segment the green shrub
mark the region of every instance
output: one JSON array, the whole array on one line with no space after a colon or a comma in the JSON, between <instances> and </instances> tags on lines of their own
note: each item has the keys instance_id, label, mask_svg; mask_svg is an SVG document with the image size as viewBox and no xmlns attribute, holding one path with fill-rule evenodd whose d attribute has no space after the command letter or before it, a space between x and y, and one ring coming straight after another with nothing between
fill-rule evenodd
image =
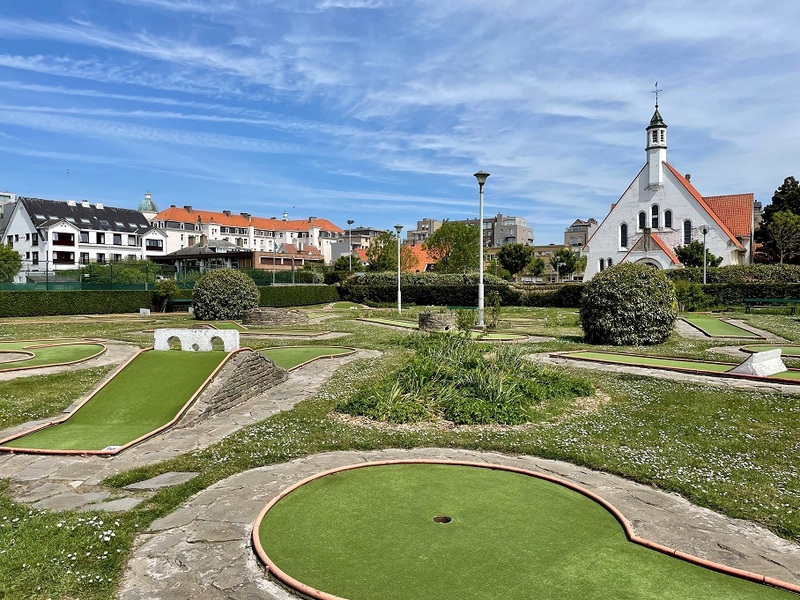
<instances>
[{"instance_id":1,"label":"green shrub","mask_svg":"<svg viewBox=\"0 0 800 600\"><path fill-rule=\"evenodd\" d=\"M40 316L53 315L128 313L138 313L140 308L150 308L153 304L153 291L136 291L118 290L86 291L74 290L72 291L0 291L0 317Z\"/></svg>"},{"instance_id":2,"label":"green shrub","mask_svg":"<svg viewBox=\"0 0 800 600\"><path fill-rule=\"evenodd\" d=\"M711 284L743 284L766 283L800 283L800 265L778 264L753 264L749 265L731 265L723 267L708 268L706 274L706 283ZM673 269L665 272L668 278L673 281L691 281L697 283L703 283L703 271L701 267L693 268Z\"/></svg>"},{"instance_id":3,"label":"green shrub","mask_svg":"<svg viewBox=\"0 0 800 600\"><path fill-rule=\"evenodd\" d=\"M170 278L157 280L154 287L153 303L155 308L163 311L165 310L170 299L177 298L181 293L181 291L176 282L176 281Z\"/></svg>"},{"instance_id":4,"label":"green shrub","mask_svg":"<svg viewBox=\"0 0 800 600\"><path fill-rule=\"evenodd\" d=\"M673 282L677 301L680 309L686 311L692 311L703 310L707 308L711 305L711 301L704 292L702 284L689 281L678 280Z\"/></svg>"},{"instance_id":5,"label":"green shrub","mask_svg":"<svg viewBox=\"0 0 800 600\"><path fill-rule=\"evenodd\" d=\"M240 319L245 312L259 305L259 291L252 279L235 269L216 269L206 273L196 282L193 295L193 305L196 318L202 320L221 320Z\"/></svg>"},{"instance_id":6,"label":"green shrub","mask_svg":"<svg viewBox=\"0 0 800 600\"><path fill-rule=\"evenodd\" d=\"M502 303L500 294L495 290L491 290L486 296L485 306L487 307L485 318L485 322L486 328L491 330L496 328L499 322L501 314Z\"/></svg>"},{"instance_id":7,"label":"green shrub","mask_svg":"<svg viewBox=\"0 0 800 600\"><path fill-rule=\"evenodd\" d=\"M674 288L663 273L650 266L633 263L621 263L596 274L586 285L580 308L580 319L586 341L595 344L626 345L650 345L664 342L672 332L677 313L677 305Z\"/></svg>"},{"instance_id":8,"label":"green shrub","mask_svg":"<svg viewBox=\"0 0 800 600\"><path fill-rule=\"evenodd\" d=\"M456 321L456 326L459 332L468 334L476 325L478 321L478 311L467 308L459 308L455 309Z\"/></svg>"}]
</instances>

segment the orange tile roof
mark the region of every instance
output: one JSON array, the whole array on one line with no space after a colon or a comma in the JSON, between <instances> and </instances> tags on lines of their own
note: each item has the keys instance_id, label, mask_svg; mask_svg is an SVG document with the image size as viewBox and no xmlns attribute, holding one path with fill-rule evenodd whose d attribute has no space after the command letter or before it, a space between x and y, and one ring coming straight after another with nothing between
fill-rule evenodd
<instances>
[{"instance_id":1,"label":"orange tile roof","mask_svg":"<svg viewBox=\"0 0 800 600\"><path fill-rule=\"evenodd\" d=\"M213 222L223 226L246 228L250 225L257 229L273 231L308 231L312 227L317 227L324 231L343 233L343 230L328 220L321 218L285 221L278 219L255 217L247 218L239 214L233 214L229 216L224 213L192 209L191 212L182 207L170 207L158 213L153 220L173 221L187 223L197 223L199 218L204 223Z\"/></svg>"},{"instance_id":2,"label":"orange tile roof","mask_svg":"<svg viewBox=\"0 0 800 600\"><path fill-rule=\"evenodd\" d=\"M742 244L728 227L724 221L714 212L704 199L689 181L668 163L663 163L678 180L692 195L700 205L739 249L744 249Z\"/></svg>"},{"instance_id":3,"label":"orange tile roof","mask_svg":"<svg viewBox=\"0 0 800 600\"><path fill-rule=\"evenodd\" d=\"M714 212L726 224L733 234L739 237L751 237L752 235L754 194L750 193L748 194L741 194L703 197L705 201Z\"/></svg>"},{"instance_id":4,"label":"orange tile roof","mask_svg":"<svg viewBox=\"0 0 800 600\"><path fill-rule=\"evenodd\" d=\"M423 272L427 270L428 265L433 264L436 262L426 250L422 246L412 245L405 246L411 250L414 261L413 265L406 271L415 272Z\"/></svg>"},{"instance_id":5,"label":"orange tile roof","mask_svg":"<svg viewBox=\"0 0 800 600\"><path fill-rule=\"evenodd\" d=\"M680 264L679 260L675 254L657 234L651 234L650 237L659 248L669 259L674 264ZM632 253L637 250L637 247L644 243L646 236L642 235L625 256L622 262L625 262Z\"/></svg>"},{"instance_id":6,"label":"orange tile roof","mask_svg":"<svg viewBox=\"0 0 800 600\"><path fill-rule=\"evenodd\" d=\"M362 248L357 248L353 250L363 264L367 264L368 262L367 250Z\"/></svg>"}]
</instances>

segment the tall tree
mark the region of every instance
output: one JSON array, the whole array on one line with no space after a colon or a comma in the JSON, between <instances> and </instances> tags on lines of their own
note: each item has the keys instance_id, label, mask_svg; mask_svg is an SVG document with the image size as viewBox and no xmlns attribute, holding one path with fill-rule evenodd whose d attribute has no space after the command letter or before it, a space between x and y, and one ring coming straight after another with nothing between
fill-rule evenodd
<instances>
[{"instance_id":1,"label":"tall tree","mask_svg":"<svg viewBox=\"0 0 800 600\"><path fill-rule=\"evenodd\" d=\"M435 271L446 273L461 273L478 271L478 263L480 246L479 231L476 226L463 223L447 221L427 239L423 246L436 262Z\"/></svg>"},{"instance_id":2,"label":"tall tree","mask_svg":"<svg viewBox=\"0 0 800 600\"><path fill-rule=\"evenodd\" d=\"M796 252L800 246L800 215L794 213L788 210L774 212L770 221L765 228L767 233L772 240L778 253L779 263L784 263L787 254Z\"/></svg>"},{"instance_id":3,"label":"tall tree","mask_svg":"<svg viewBox=\"0 0 800 600\"><path fill-rule=\"evenodd\" d=\"M513 276L522 271L530 261L532 256L533 249L520 243L513 243L502 246L498 253L498 259L501 265Z\"/></svg>"},{"instance_id":4,"label":"tall tree","mask_svg":"<svg viewBox=\"0 0 800 600\"><path fill-rule=\"evenodd\" d=\"M9 245L0 244L0 282L4 283L11 282L16 274L21 270L22 264L21 255Z\"/></svg>"},{"instance_id":5,"label":"tall tree","mask_svg":"<svg viewBox=\"0 0 800 600\"><path fill-rule=\"evenodd\" d=\"M578 257L573 251L566 247L563 247L551 256L550 263L552 267L557 273L561 281L570 275L575 271Z\"/></svg>"},{"instance_id":6,"label":"tall tree","mask_svg":"<svg viewBox=\"0 0 800 600\"><path fill-rule=\"evenodd\" d=\"M541 277L546 269L546 264L544 260L539 257L535 257L528 263L527 268L528 272L534 277Z\"/></svg>"},{"instance_id":7,"label":"tall tree","mask_svg":"<svg viewBox=\"0 0 800 600\"><path fill-rule=\"evenodd\" d=\"M772 262L781 260L781 253L774 238L770 233L771 223L777 213L789 211L800 216L800 184L793 176L786 178L781 186L774 192L771 203L765 207L762 217L763 221L755 233L755 241L761 244L759 255L764 257L767 261ZM784 253L783 261L793 263L800 261L800 255L794 252Z\"/></svg>"},{"instance_id":8,"label":"tall tree","mask_svg":"<svg viewBox=\"0 0 800 600\"><path fill-rule=\"evenodd\" d=\"M371 240L367 250L368 264L369 271L397 271L397 236L388 231L379 234ZM407 246L401 244L400 253L400 261L401 271L411 271L415 263L412 250Z\"/></svg>"},{"instance_id":9,"label":"tall tree","mask_svg":"<svg viewBox=\"0 0 800 600\"><path fill-rule=\"evenodd\" d=\"M674 252L681 263L686 267L703 267L703 243L697 240L693 240L692 242L683 246L674 247ZM707 267L718 267L724 258L715 256L706 247L706 263Z\"/></svg>"}]
</instances>

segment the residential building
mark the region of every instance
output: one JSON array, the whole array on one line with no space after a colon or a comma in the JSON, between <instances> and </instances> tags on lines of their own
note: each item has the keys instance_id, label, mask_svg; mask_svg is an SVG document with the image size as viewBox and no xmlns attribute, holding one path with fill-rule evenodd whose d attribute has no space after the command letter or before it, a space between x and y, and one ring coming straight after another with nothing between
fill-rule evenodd
<instances>
[{"instance_id":1,"label":"residential building","mask_svg":"<svg viewBox=\"0 0 800 600\"><path fill-rule=\"evenodd\" d=\"M598 224L595 218L591 218L586 221L577 218L565 231L564 238L564 245L572 248L585 246L588 240L597 228Z\"/></svg>"},{"instance_id":2,"label":"residential building","mask_svg":"<svg viewBox=\"0 0 800 600\"><path fill-rule=\"evenodd\" d=\"M87 201L58 201L25 197L17 197L15 202L6 205L4 210L11 212L4 232L4 241L12 246L23 257L23 268L14 281L18 283L24 282L27 277L56 270L74 269L90 263L103 263L134 259L153 259L164 255L167 236L149 223L141 213L135 210L105 206L100 203L91 204Z\"/></svg>"},{"instance_id":3,"label":"residential building","mask_svg":"<svg viewBox=\"0 0 800 600\"><path fill-rule=\"evenodd\" d=\"M412 230L408 230L406 234L406 243L413 245L421 245L445 222L428 218L424 218L420 221L417 221L416 228Z\"/></svg>"},{"instance_id":4,"label":"residential building","mask_svg":"<svg viewBox=\"0 0 800 600\"><path fill-rule=\"evenodd\" d=\"M16 200L15 194L8 192L0 192L0 240L4 239L2 236L8 221L8 217L10 217L11 211Z\"/></svg>"},{"instance_id":5,"label":"residential building","mask_svg":"<svg viewBox=\"0 0 800 600\"><path fill-rule=\"evenodd\" d=\"M684 176L667 162L667 128L656 104L654 113L646 130L646 163L595 231L585 247L588 257L585 280L611 265L623 262L634 262L647 264L659 269L673 269L682 267L674 251L675 248L696 241L703 242L710 253L722 258L722 266L752 263L755 199L752 193L703 197L694 186L689 175Z\"/></svg>"},{"instance_id":6,"label":"residential building","mask_svg":"<svg viewBox=\"0 0 800 600\"><path fill-rule=\"evenodd\" d=\"M311 217L301 220L289 220L286 212L281 219L274 217L267 218L255 217L246 212L235 214L228 210L217 212L194 209L190 204L180 207L172 206L157 213L150 221L164 231L168 237L167 249L169 253L200 243L201 235L209 241L227 241L241 248L257 252L275 252L283 244L295 245L301 251L311 247L317 249L327 263L332 261L331 248L344 231L326 219Z\"/></svg>"},{"instance_id":7,"label":"residential building","mask_svg":"<svg viewBox=\"0 0 800 600\"><path fill-rule=\"evenodd\" d=\"M329 262L335 262L340 256L348 256L352 252L355 257L358 253L357 250L363 250L365 256L372 239L381 234L386 233L386 230L360 226L342 231L331 247L331 258Z\"/></svg>"},{"instance_id":8,"label":"residential building","mask_svg":"<svg viewBox=\"0 0 800 600\"><path fill-rule=\"evenodd\" d=\"M500 247L507 244L518 243L529 246L534 246L534 233L532 228L527 225L526 219L521 217L505 216L500 212L494 217L483 217L483 246L488 247ZM458 220L457 222L478 226L478 218Z\"/></svg>"}]
</instances>

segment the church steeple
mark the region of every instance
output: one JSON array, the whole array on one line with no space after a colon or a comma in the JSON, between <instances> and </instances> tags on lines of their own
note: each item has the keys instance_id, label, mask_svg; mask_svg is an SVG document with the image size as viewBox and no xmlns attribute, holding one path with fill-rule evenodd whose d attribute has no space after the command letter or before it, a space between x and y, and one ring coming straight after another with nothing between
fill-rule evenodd
<instances>
[{"instance_id":1,"label":"church steeple","mask_svg":"<svg viewBox=\"0 0 800 600\"><path fill-rule=\"evenodd\" d=\"M655 111L646 130L647 140L646 150L647 154L648 176L648 187L652 189L663 185L663 164L666 160L666 151L667 147L666 138L666 132L667 126L660 115L658 101L658 92L657 81L654 92L656 96Z\"/></svg>"}]
</instances>

